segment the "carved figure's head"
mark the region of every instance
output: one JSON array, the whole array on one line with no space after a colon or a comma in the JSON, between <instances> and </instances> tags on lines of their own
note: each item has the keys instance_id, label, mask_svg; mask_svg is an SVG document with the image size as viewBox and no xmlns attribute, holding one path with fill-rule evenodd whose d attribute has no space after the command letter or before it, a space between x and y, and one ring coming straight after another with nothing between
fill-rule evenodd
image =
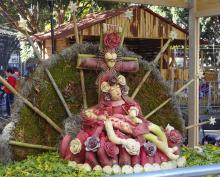
<instances>
[{"instance_id":1,"label":"carved figure's head","mask_svg":"<svg viewBox=\"0 0 220 177\"><path fill-rule=\"evenodd\" d=\"M116 63L117 55L114 51L110 52L106 52L104 58L105 62L108 67L109 69L110 67L110 69L114 67Z\"/></svg>"},{"instance_id":2,"label":"carved figure's head","mask_svg":"<svg viewBox=\"0 0 220 177\"><path fill-rule=\"evenodd\" d=\"M101 91L104 96L104 99L107 101L111 101L109 100L116 101L121 100L122 98L122 96L124 96L128 95L128 91L129 89L126 83L126 80L124 76L122 75L114 75L108 80L102 82L101 85Z\"/></svg>"}]
</instances>

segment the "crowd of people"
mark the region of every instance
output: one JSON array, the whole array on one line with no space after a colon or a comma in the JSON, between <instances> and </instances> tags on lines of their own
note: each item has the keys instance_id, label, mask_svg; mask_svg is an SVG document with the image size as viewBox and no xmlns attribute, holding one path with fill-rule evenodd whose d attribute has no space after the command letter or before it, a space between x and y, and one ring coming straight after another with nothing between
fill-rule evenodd
<instances>
[{"instance_id":1,"label":"crowd of people","mask_svg":"<svg viewBox=\"0 0 220 177\"><path fill-rule=\"evenodd\" d=\"M10 118L11 114L11 105L13 104L14 100L14 94L5 86L1 83L0 92L0 108L1 106L0 113L0 118L2 119L6 119ZM14 88L16 88L17 78L19 77L19 73L18 71L14 69L9 67L5 72L5 76L8 83Z\"/></svg>"}]
</instances>

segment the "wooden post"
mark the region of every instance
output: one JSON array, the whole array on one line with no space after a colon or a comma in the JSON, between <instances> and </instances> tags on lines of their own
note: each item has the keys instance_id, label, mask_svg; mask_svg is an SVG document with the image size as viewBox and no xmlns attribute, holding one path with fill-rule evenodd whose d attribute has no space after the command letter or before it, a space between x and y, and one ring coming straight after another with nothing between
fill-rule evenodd
<instances>
[{"instance_id":1,"label":"wooden post","mask_svg":"<svg viewBox=\"0 0 220 177\"><path fill-rule=\"evenodd\" d=\"M72 114L63 96L57 85L48 69L45 69L46 72L54 88L62 103L66 111L68 116L71 117L72 117Z\"/></svg>"},{"instance_id":2,"label":"wooden post","mask_svg":"<svg viewBox=\"0 0 220 177\"><path fill-rule=\"evenodd\" d=\"M199 18L195 16L196 12L196 8L197 2L196 0L189 0L190 4L189 17L189 57L190 58L189 63L189 79L191 79L196 75L198 74L199 70L199 45L200 33L199 22ZM190 85L189 90L188 113L189 121L189 125L199 124L199 78L195 78L195 81ZM199 141L199 131L198 127L193 127L195 128L190 129L188 135L188 145L191 147L198 145Z\"/></svg>"},{"instance_id":3,"label":"wooden post","mask_svg":"<svg viewBox=\"0 0 220 177\"><path fill-rule=\"evenodd\" d=\"M187 49L187 39L185 39L184 42L184 59L183 68L185 71L186 68L186 64L187 66L186 61L187 55L186 57Z\"/></svg>"},{"instance_id":4,"label":"wooden post","mask_svg":"<svg viewBox=\"0 0 220 177\"><path fill-rule=\"evenodd\" d=\"M87 107L87 101L86 90L85 86L84 73L82 69L80 69L80 74L81 86L82 90L83 102L84 109L88 108ZM80 44L79 35L77 23L77 20L75 11L73 11L73 16L74 30L76 42L78 44Z\"/></svg>"},{"instance_id":5,"label":"wooden post","mask_svg":"<svg viewBox=\"0 0 220 177\"><path fill-rule=\"evenodd\" d=\"M51 147L42 145L34 144L20 142L11 140L10 142L9 140L9 144L12 145L21 147L30 148L39 149L46 150L55 151L58 149L55 147Z\"/></svg>"},{"instance_id":6,"label":"wooden post","mask_svg":"<svg viewBox=\"0 0 220 177\"><path fill-rule=\"evenodd\" d=\"M163 55L162 53L160 60L160 72L163 68ZM160 49L164 48L163 47L163 42L164 44L163 38L163 36L160 41Z\"/></svg>"}]
</instances>

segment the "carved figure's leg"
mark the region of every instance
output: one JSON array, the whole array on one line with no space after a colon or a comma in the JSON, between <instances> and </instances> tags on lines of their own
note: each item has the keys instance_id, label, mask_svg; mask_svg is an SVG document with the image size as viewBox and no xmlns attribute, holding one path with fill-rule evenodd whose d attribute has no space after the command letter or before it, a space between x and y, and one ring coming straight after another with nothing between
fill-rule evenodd
<instances>
[{"instance_id":1,"label":"carved figure's leg","mask_svg":"<svg viewBox=\"0 0 220 177\"><path fill-rule=\"evenodd\" d=\"M175 151L171 148L168 147L167 138L165 134L158 125L156 125L152 123L149 124L149 130L153 133L144 134L144 138L147 140L152 142L155 143L158 148L159 149L167 155L169 159L176 160L179 156L174 154Z\"/></svg>"},{"instance_id":2,"label":"carved figure's leg","mask_svg":"<svg viewBox=\"0 0 220 177\"><path fill-rule=\"evenodd\" d=\"M160 140L164 143L164 145L168 146L167 138L165 134L158 125L151 123L149 125L149 131L158 136Z\"/></svg>"}]
</instances>

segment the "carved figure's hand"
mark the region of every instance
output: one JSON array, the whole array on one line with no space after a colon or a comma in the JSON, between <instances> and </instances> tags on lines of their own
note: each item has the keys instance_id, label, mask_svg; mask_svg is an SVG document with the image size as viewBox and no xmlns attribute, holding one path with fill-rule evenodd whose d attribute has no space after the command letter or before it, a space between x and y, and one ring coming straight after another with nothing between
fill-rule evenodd
<instances>
[{"instance_id":1,"label":"carved figure's hand","mask_svg":"<svg viewBox=\"0 0 220 177\"><path fill-rule=\"evenodd\" d=\"M94 113L92 109L88 109L86 110L85 111L85 115L90 118L95 119L97 119L97 115Z\"/></svg>"}]
</instances>

